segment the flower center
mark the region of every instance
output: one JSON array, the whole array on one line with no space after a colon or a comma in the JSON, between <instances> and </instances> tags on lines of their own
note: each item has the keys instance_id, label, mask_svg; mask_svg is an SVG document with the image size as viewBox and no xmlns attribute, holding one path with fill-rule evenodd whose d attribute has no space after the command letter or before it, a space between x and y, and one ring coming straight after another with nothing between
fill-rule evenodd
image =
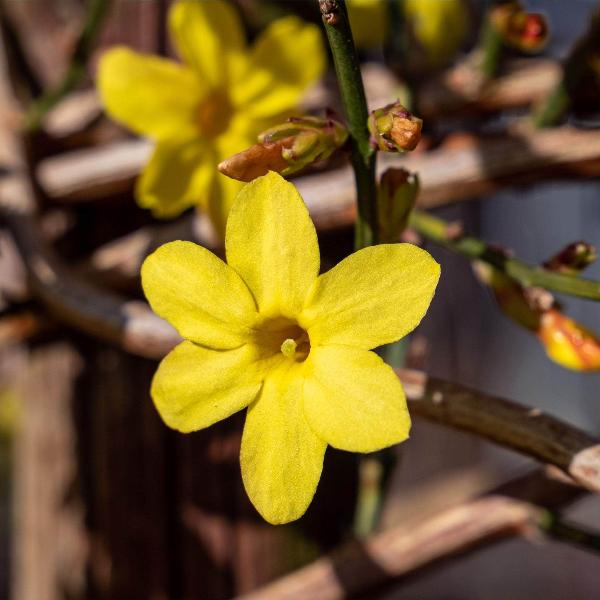
<instances>
[{"instance_id":1,"label":"flower center","mask_svg":"<svg viewBox=\"0 0 600 600\"><path fill-rule=\"evenodd\" d=\"M217 137L227 129L232 116L233 110L230 100L225 91L217 90L210 93L200 104L197 111L197 121L202 135L211 138Z\"/></svg>"},{"instance_id":2,"label":"flower center","mask_svg":"<svg viewBox=\"0 0 600 600\"><path fill-rule=\"evenodd\" d=\"M293 320L283 317L277 317L268 319L261 323L255 330L255 340L269 355L273 355L281 353L285 358L297 362L304 362L310 353L310 340L307 332L303 329Z\"/></svg>"}]
</instances>

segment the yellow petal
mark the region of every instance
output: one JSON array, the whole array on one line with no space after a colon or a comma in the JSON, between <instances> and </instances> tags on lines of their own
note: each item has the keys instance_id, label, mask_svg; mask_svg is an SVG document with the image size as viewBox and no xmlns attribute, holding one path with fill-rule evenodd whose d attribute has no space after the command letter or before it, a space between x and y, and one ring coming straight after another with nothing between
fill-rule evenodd
<instances>
[{"instance_id":1,"label":"yellow petal","mask_svg":"<svg viewBox=\"0 0 600 600\"><path fill-rule=\"evenodd\" d=\"M226 224L231 207L237 195L245 185L214 170L214 183L207 201L204 205L215 229L223 240L225 236ZM245 123L239 118L235 118L227 132L215 140L216 155L220 161L231 156L253 144L258 133L249 136L245 128Z\"/></svg>"},{"instance_id":2,"label":"yellow petal","mask_svg":"<svg viewBox=\"0 0 600 600\"><path fill-rule=\"evenodd\" d=\"M372 452L406 440L410 429L410 419L403 390L399 380L392 369L373 352L349 347L332 345L313 348L307 361L304 388L304 409L308 422L317 435L331 445L339 449L356 452Z\"/></svg>"},{"instance_id":3,"label":"yellow petal","mask_svg":"<svg viewBox=\"0 0 600 600\"><path fill-rule=\"evenodd\" d=\"M257 400L249 407L243 434L240 458L243 482L253 504L264 519L273 524L280 524L292 521L303 515L313 498L321 473L326 444L308 426L302 410L302 378L300 365L280 367L267 376Z\"/></svg>"},{"instance_id":4,"label":"yellow petal","mask_svg":"<svg viewBox=\"0 0 600 600\"><path fill-rule=\"evenodd\" d=\"M319 269L319 251L315 228L302 199L294 186L276 173L271 172L246 185L238 195L230 212L226 234L227 263L241 275L253 294L262 315L294 317L300 310L308 292L317 277Z\"/></svg>"},{"instance_id":5,"label":"yellow petal","mask_svg":"<svg viewBox=\"0 0 600 600\"><path fill-rule=\"evenodd\" d=\"M384 244L360 250L349 256L329 271L319 277L307 301L306 307L299 320L301 326L308 330L312 345L327 344L345 344L365 349L369 349L398 340L415 328L424 316L432 299L440 274L440 267L427 252L411 244Z\"/></svg>"},{"instance_id":6,"label":"yellow petal","mask_svg":"<svg viewBox=\"0 0 600 600\"><path fill-rule=\"evenodd\" d=\"M99 63L97 78L97 83L103 105L109 115L136 133L159 139L174 136L184 136L195 132L195 111L204 94L200 81L190 69L173 61L155 56L141 54L124 47L116 47L104 53Z\"/></svg>"},{"instance_id":7,"label":"yellow petal","mask_svg":"<svg viewBox=\"0 0 600 600\"><path fill-rule=\"evenodd\" d=\"M152 381L151 394L156 407L164 422L170 427L185 433L205 428L235 413L249 405L256 397L262 385L260 369L256 368L256 352L252 346L246 345L233 350L220 351L199 347L188 340L180 344L163 359Z\"/></svg>"},{"instance_id":8,"label":"yellow petal","mask_svg":"<svg viewBox=\"0 0 600 600\"><path fill-rule=\"evenodd\" d=\"M212 88L222 87L244 59L245 45L244 35L239 18L234 9L228 2L217 0L181 0L172 7L169 14L169 24L171 36L183 60Z\"/></svg>"},{"instance_id":9,"label":"yellow petal","mask_svg":"<svg viewBox=\"0 0 600 600\"><path fill-rule=\"evenodd\" d=\"M217 172L214 177L214 185L208 200L207 212L215 229L222 239L224 240L227 220L232 205L237 195L244 186L243 182L238 181L225 176Z\"/></svg>"},{"instance_id":10,"label":"yellow petal","mask_svg":"<svg viewBox=\"0 0 600 600\"><path fill-rule=\"evenodd\" d=\"M143 289L155 313L169 321L184 338L215 349L228 349L237 347L248 341L248 328L254 324L256 317L255 304L249 291L235 271L209 251L191 242L174 241L160 247L144 261L141 271Z\"/></svg>"},{"instance_id":11,"label":"yellow petal","mask_svg":"<svg viewBox=\"0 0 600 600\"><path fill-rule=\"evenodd\" d=\"M216 155L200 140L196 138L186 140L174 139L158 142L151 157L136 184L136 197L140 206L151 209L154 216L161 218L171 218L177 216L191 206L208 202L216 173Z\"/></svg>"},{"instance_id":12,"label":"yellow petal","mask_svg":"<svg viewBox=\"0 0 600 600\"><path fill-rule=\"evenodd\" d=\"M250 59L243 75L235 84L232 93L233 102L255 118L264 118L290 111L296 107L307 87L318 79L323 73L326 63L326 56L319 28L296 17L286 17L273 22L258 38L251 51Z\"/></svg>"}]
</instances>

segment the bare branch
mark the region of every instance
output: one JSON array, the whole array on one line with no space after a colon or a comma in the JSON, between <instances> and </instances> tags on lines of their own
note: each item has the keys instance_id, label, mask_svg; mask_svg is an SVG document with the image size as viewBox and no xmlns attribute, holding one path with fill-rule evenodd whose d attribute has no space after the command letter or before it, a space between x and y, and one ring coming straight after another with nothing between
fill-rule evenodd
<instances>
[{"instance_id":1,"label":"bare branch","mask_svg":"<svg viewBox=\"0 0 600 600\"><path fill-rule=\"evenodd\" d=\"M560 468L581 485L592 492L600 493L600 440L537 409L533 409L510 401L471 390L464 386L429 377L420 371L400 370L399 375L404 385L412 412L424 418L469 432L506 447L516 450L540 461Z\"/></svg>"},{"instance_id":2,"label":"bare branch","mask_svg":"<svg viewBox=\"0 0 600 600\"><path fill-rule=\"evenodd\" d=\"M414 154L402 159L402 166L419 174L422 184L419 206L426 208L468 200L505 186L536 181L551 176L586 177L600 174L600 138L595 131L579 130L567 127L536 131L527 129L500 137L487 139L463 138L459 145L449 144L431 152ZM41 162L37 174L44 191L56 202L86 202L130 190L136 176L149 157L152 148L146 140L127 140L96 148L79 150L48 158ZM355 218L353 179L351 169L347 167L323 173L296 178L295 181L320 228L335 228L352 225ZM380 160L379 173L398 163L398 156L382 155Z\"/></svg>"},{"instance_id":3,"label":"bare branch","mask_svg":"<svg viewBox=\"0 0 600 600\"><path fill-rule=\"evenodd\" d=\"M356 596L385 583L430 564L441 558L446 558L507 537L528 535L536 531L540 513L539 509L530 504L500 496L489 496L445 511L419 525L408 528L399 527L374 536L363 543L353 543L309 565L258 590L243 596L239 600L297 600L308 598L315 600L335 600Z\"/></svg>"}]
</instances>

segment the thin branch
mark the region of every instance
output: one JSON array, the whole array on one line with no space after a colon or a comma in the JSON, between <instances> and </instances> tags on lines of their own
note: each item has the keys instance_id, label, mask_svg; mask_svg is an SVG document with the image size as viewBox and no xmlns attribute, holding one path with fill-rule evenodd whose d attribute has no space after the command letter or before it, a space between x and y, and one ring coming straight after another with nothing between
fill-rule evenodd
<instances>
[{"instance_id":1,"label":"thin branch","mask_svg":"<svg viewBox=\"0 0 600 600\"><path fill-rule=\"evenodd\" d=\"M329 555L258 590L240 597L240 600L299 600L307 597L316 600L335 600L367 594L371 590L433 564L509 537L538 535L546 529L547 512L531 504L501 496L489 496L447 510L415 526L395 528L372 537L362 543L352 543ZM579 539L591 539L596 542L596 535L584 532ZM565 541L571 541L570 536L560 537ZM577 536L576 530L568 532Z\"/></svg>"},{"instance_id":2,"label":"thin branch","mask_svg":"<svg viewBox=\"0 0 600 600\"><path fill-rule=\"evenodd\" d=\"M524 286L536 286L577 297L600 301L600 282L571 276L547 270L543 268L530 265L518 259L507 256L504 252L492 248L483 241L470 235L452 234L449 224L445 221L425 212L414 211L410 220L410 226L424 237L472 260L480 260L490 264Z\"/></svg>"},{"instance_id":3,"label":"thin branch","mask_svg":"<svg viewBox=\"0 0 600 600\"><path fill-rule=\"evenodd\" d=\"M398 370L399 375L404 385L411 412L423 418L471 433L507 448L513 449L539 461L556 466L583 487L600 494L600 440L554 417L544 414L540 409L532 409L514 402L475 391L461 385L429 377L420 371Z\"/></svg>"},{"instance_id":4,"label":"thin branch","mask_svg":"<svg viewBox=\"0 0 600 600\"><path fill-rule=\"evenodd\" d=\"M54 88L45 92L30 104L25 115L24 126L30 132L36 131L41 126L44 116L85 78L87 63L94 46L94 42L108 12L110 0L88 0L87 11L80 35L75 45L69 66L61 82Z\"/></svg>"}]
</instances>

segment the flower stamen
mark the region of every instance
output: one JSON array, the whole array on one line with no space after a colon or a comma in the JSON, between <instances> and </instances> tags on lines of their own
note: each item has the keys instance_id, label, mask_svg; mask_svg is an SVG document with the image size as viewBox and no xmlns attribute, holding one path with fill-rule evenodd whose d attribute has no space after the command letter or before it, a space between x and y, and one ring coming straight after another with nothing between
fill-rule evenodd
<instances>
[{"instance_id":1,"label":"flower stamen","mask_svg":"<svg viewBox=\"0 0 600 600\"><path fill-rule=\"evenodd\" d=\"M287 358L294 359L296 354L297 344L295 340L288 337L281 345L281 351Z\"/></svg>"}]
</instances>

